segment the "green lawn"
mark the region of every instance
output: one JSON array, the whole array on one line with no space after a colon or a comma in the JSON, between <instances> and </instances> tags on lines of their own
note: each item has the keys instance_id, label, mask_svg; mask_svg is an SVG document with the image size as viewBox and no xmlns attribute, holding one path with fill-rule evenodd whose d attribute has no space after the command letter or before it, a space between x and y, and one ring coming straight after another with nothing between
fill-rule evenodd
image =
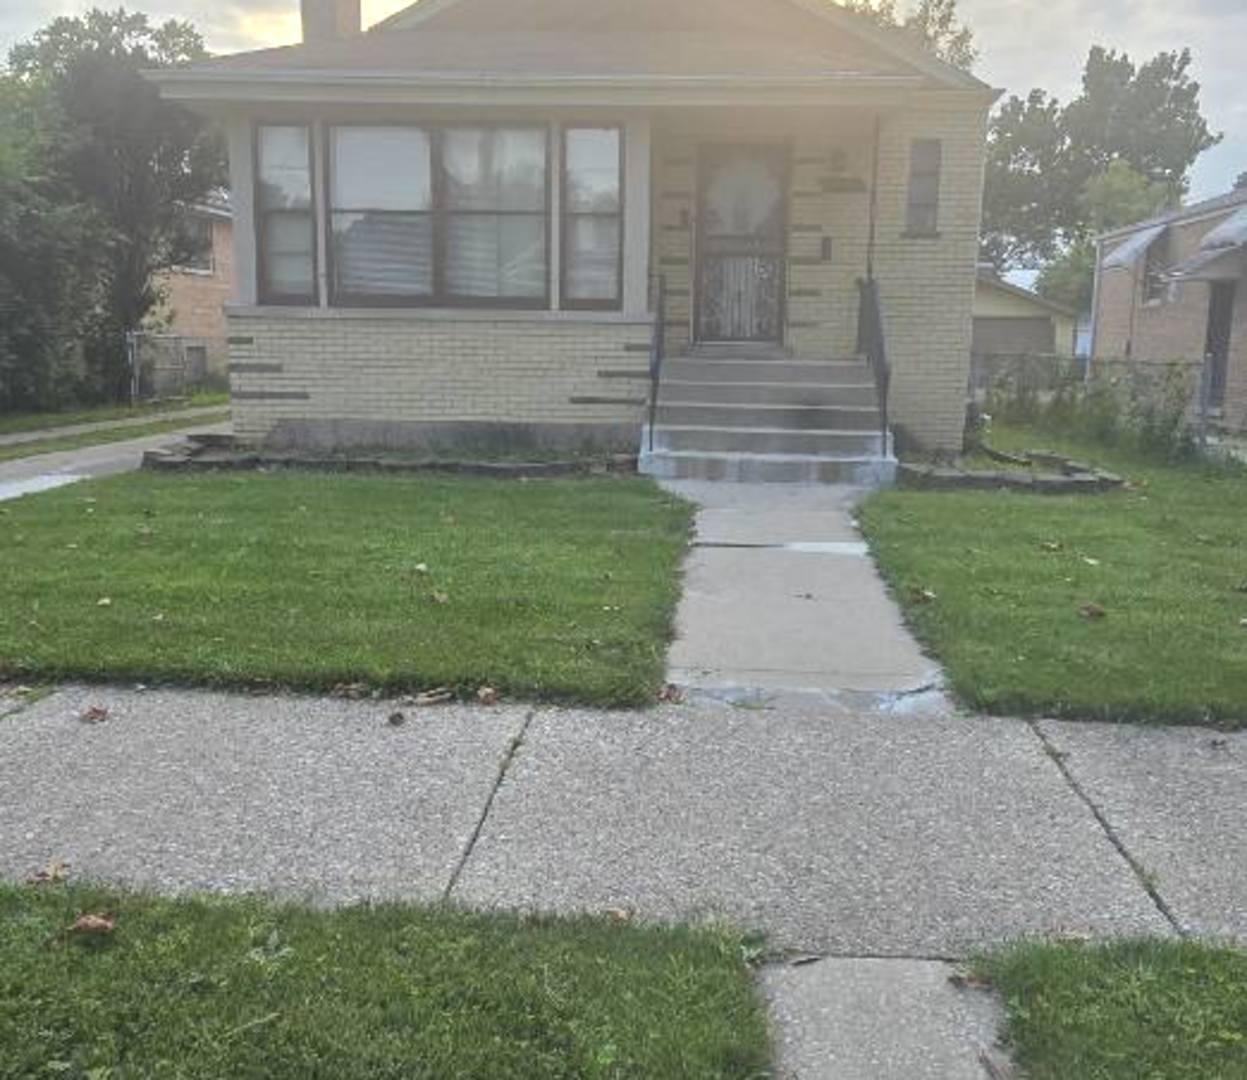
<instances>
[{"instance_id":1,"label":"green lawn","mask_svg":"<svg viewBox=\"0 0 1247 1080\"><path fill-rule=\"evenodd\" d=\"M1165 466L1034 433L997 431L989 441L1002 448L1051 447L1126 475L1134 485L1130 490L1096 496L1041 496L1010 492L929 492L893 490L876 495L862 507L861 519L875 557L919 637L945 667L953 691L972 707L994 713L1041 714L1080 719L1213 723L1235 728L1247 724L1247 609L1247 475L1201 466Z\"/></svg>"},{"instance_id":2,"label":"green lawn","mask_svg":"<svg viewBox=\"0 0 1247 1080\"><path fill-rule=\"evenodd\" d=\"M212 391L196 391L187 398L174 401L154 402L135 406L123 405L104 405L81 409L31 413L0 413L0 435L13 434L88 423L141 419L154 413L174 412L181 408L193 407L224 406L228 404L228 393Z\"/></svg>"},{"instance_id":3,"label":"green lawn","mask_svg":"<svg viewBox=\"0 0 1247 1080\"><path fill-rule=\"evenodd\" d=\"M1247 1077L1247 954L1186 941L1135 941L1103 944L1025 944L997 952L976 962L979 973L989 979L1005 1002L1006 1013L1005 1037L1014 1059L1029 1080L1240 1080Z\"/></svg>"},{"instance_id":4,"label":"green lawn","mask_svg":"<svg viewBox=\"0 0 1247 1080\"><path fill-rule=\"evenodd\" d=\"M660 686L692 508L636 477L584 477L524 482L483 478L283 471L271 473L129 474L76 485L0 505L0 677L167 681L221 685L278 685L324 689L357 681L388 690L449 686L467 697L485 683L516 697L616 705L649 703Z\"/></svg>"},{"instance_id":5,"label":"green lawn","mask_svg":"<svg viewBox=\"0 0 1247 1080\"><path fill-rule=\"evenodd\" d=\"M598 920L538 921L386 906L325 910L273 906L259 900L166 899L85 889L0 887L0 1077L251 1077L337 1080L395 1078L751 1078L766 1075L768 1047L764 1015L754 992L741 940L726 931L614 926ZM112 932L95 938L66 932L80 915L105 912L116 920Z\"/></svg>"},{"instance_id":6,"label":"green lawn","mask_svg":"<svg viewBox=\"0 0 1247 1080\"><path fill-rule=\"evenodd\" d=\"M19 459L43 454L70 450L162 434L193 428L199 428L230 419L230 414L227 410L219 413L201 414L193 418L175 419L127 424L121 427L41 439L0 446L0 462Z\"/></svg>"}]
</instances>

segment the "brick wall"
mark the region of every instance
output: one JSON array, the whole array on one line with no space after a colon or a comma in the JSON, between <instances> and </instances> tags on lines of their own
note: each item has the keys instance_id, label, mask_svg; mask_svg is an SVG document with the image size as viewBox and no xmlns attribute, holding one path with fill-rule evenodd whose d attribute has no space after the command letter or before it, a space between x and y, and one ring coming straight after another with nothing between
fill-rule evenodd
<instances>
[{"instance_id":1,"label":"brick wall","mask_svg":"<svg viewBox=\"0 0 1247 1080\"><path fill-rule=\"evenodd\" d=\"M983 166L985 114L978 107L919 111L885 115L881 125L875 267L884 307L885 330L893 370L892 419L912 440L932 449L960 450L968 375ZM787 110L780 125L774 117L678 115L655 121L653 255L655 271L665 275L668 285L667 336L671 353L685 349L693 332L698 150L702 144L729 141L783 141L789 148L788 245L785 346L800 359L847 357L855 350L858 300L856 280L865 273L869 226L873 118L865 113ZM939 138L943 146L938 237L920 238L905 236L910 144L913 138ZM823 258L824 240L830 243L830 258Z\"/></svg>"},{"instance_id":2,"label":"brick wall","mask_svg":"<svg viewBox=\"0 0 1247 1080\"><path fill-rule=\"evenodd\" d=\"M229 322L234 431L243 442L282 445L294 442L326 449L344 445L397 447L474 442L550 445L604 445L636 450L643 413L650 334L648 323L524 313L517 316L414 312L376 313L292 311L288 313L231 313Z\"/></svg>"},{"instance_id":3,"label":"brick wall","mask_svg":"<svg viewBox=\"0 0 1247 1080\"><path fill-rule=\"evenodd\" d=\"M166 296L158 314L169 319L169 332L188 338L201 339L207 350L209 371L224 376L228 356L225 342L228 332L224 306L230 300L233 281L233 260L232 227L230 221L212 219L213 262L211 272L172 270L160 275L157 283Z\"/></svg>"}]
</instances>

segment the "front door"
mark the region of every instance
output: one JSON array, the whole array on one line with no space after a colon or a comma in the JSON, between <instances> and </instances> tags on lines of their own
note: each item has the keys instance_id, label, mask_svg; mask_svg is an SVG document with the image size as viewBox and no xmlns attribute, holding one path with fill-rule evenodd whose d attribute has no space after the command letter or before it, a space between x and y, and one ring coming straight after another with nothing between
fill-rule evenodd
<instances>
[{"instance_id":1,"label":"front door","mask_svg":"<svg viewBox=\"0 0 1247 1080\"><path fill-rule=\"evenodd\" d=\"M704 147L700 159L696 326L699 341L740 342L779 342L782 334L785 239L785 208L786 152L778 146Z\"/></svg>"},{"instance_id":2,"label":"front door","mask_svg":"<svg viewBox=\"0 0 1247 1080\"><path fill-rule=\"evenodd\" d=\"M1235 281L1218 281L1211 283L1205 352L1209 368L1209 406L1220 407L1224 402L1231 333L1235 300Z\"/></svg>"}]
</instances>

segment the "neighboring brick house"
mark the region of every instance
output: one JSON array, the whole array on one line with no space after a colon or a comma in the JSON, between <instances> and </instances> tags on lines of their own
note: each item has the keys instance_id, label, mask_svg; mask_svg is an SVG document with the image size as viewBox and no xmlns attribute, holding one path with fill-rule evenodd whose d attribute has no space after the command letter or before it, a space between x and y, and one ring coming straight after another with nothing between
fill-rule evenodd
<instances>
[{"instance_id":1,"label":"neighboring brick house","mask_svg":"<svg viewBox=\"0 0 1247 1080\"><path fill-rule=\"evenodd\" d=\"M1247 185L1225 194L1105 234L1099 238L1093 319L1092 362L1153 365L1183 362L1198 366L1206 363L1210 404L1227 428L1237 431L1247 429L1247 259Z\"/></svg>"},{"instance_id":2,"label":"neighboring brick house","mask_svg":"<svg viewBox=\"0 0 1247 1080\"><path fill-rule=\"evenodd\" d=\"M223 122L229 137L235 218L235 289L228 311L234 429L244 441L275 444L412 446L480 439L551 444L654 445L645 466L656 473L801 478L867 477L891 452L878 427L883 413L915 443L950 451L961 448L990 87L831 3L808 0L425 0L361 33L358 0L303 0L304 44L230 56L152 74L165 94ZM654 429L643 435L656 330L666 356ZM880 323L892 374L887 402L881 378ZM658 324L660 278L666 313Z\"/></svg>"},{"instance_id":3,"label":"neighboring brick house","mask_svg":"<svg viewBox=\"0 0 1247 1080\"><path fill-rule=\"evenodd\" d=\"M233 296L233 267L234 257L232 212L228 195L220 191L186 208L181 221L179 246L184 250L178 265L160 274L156 283L162 294L162 301L155 315L162 332L176 336L183 352L189 381L200 384L206 377L225 378L228 364L228 323L224 309Z\"/></svg>"}]
</instances>

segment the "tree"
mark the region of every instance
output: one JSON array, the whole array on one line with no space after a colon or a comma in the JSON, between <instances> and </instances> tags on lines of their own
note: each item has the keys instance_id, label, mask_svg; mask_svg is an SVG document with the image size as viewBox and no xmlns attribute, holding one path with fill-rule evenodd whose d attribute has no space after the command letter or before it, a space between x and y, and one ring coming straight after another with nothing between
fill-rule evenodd
<instances>
[{"instance_id":1,"label":"tree","mask_svg":"<svg viewBox=\"0 0 1247 1080\"><path fill-rule=\"evenodd\" d=\"M841 5L886 29L898 31L908 36L914 43L931 52L941 59L963 70L970 70L977 57L972 31L959 22L956 7L956 0L919 0L914 8L902 17L897 10L896 0L843 0Z\"/></svg>"},{"instance_id":2,"label":"tree","mask_svg":"<svg viewBox=\"0 0 1247 1080\"><path fill-rule=\"evenodd\" d=\"M984 215L984 255L1000 267L1042 265L1095 231L1084 196L1094 178L1103 176L1113 163L1120 161L1147 184L1161 185L1174 200L1186 193L1190 168L1198 156L1222 138L1211 132L1199 108L1200 85L1189 77L1190 51L1163 52L1137 67L1125 54L1093 46L1086 61L1080 96L1065 105L1041 90L1032 90L1026 98L1009 97L993 116L989 129Z\"/></svg>"},{"instance_id":3,"label":"tree","mask_svg":"<svg viewBox=\"0 0 1247 1080\"><path fill-rule=\"evenodd\" d=\"M1095 246L1092 235L1151 217L1177 202L1177 191L1171 182L1150 180L1118 158L1111 162L1104 171L1087 181L1077 200L1078 217L1086 223L1086 234L1078 237L1044 266L1037 280L1038 291L1044 296L1080 311L1089 310L1092 300L1095 260Z\"/></svg>"},{"instance_id":4,"label":"tree","mask_svg":"<svg viewBox=\"0 0 1247 1080\"><path fill-rule=\"evenodd\" d=\"M190 24L171 20L153 27L145 15L118 9L55 19L28 42L14 46L9 55L9 76L32 97L42 99L46 116L57 116L56 137L46 149L46 168L61 177L73 200L90 209L108 229L101 268L102 304L84 342L84 358L102 394L121 397L127 386L124 333L139 327L157 300L152 275L170 264L178 209L225 181L225 158L220 138L203 121L181 107L161 100L155 87L138 73L206 57L202 39Z\"/></svg>"}]
</instances>

